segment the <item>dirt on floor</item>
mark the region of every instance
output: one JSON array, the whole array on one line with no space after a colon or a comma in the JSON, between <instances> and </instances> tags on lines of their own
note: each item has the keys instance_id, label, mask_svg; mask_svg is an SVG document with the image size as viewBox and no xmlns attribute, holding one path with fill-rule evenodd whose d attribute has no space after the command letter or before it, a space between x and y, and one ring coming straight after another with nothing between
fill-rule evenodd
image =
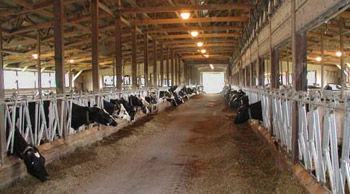
<instances>
[{"instance_id":1,"label":"dirt on floor","mask_svg":"<svg viewBox=\"0 0 350 194\"><path fill-rule=\"evenodd\" d=\"M131 125L105 138L101 141L95 143L90 146L76 149L74 152L47 165L47 170L51 177L51 180L42 183L31 176L27 176L17 181L7 188L3 188L0 192L4 194L21 193L70 193L71 188L84 182L84 179L102 169L108 168L109 165L124 157L128 153L133 150L141 140L147 136L156 134L166 129L166 125L169 121L169 117L166 115L174 108L170 108L161 114L147 116L137 121Z\"/></svg>"},{"instance_id":2,"label":"dirt on floor","mask_svg":"<svg viewBox=\"0 0 350 194\"><path fill-rule=\"evenodd\" d=\"M13 193L71 193L75 190L80 191L74 193L83 193L90 187L103 187L97 184L106 177L110 177L108 187L117 187L118 193L135 193L133 189L137 188L138 193L187 193L191 194L200 193L260 193L290 193L297 194L306 192L293 176L291 172L278 170L274 159L267 147L263 144L249 128L247 124L237 125L233 124L235 113L227 108L222 96L216 95L199 95L192 98L192 100L174 110L167 110L159 114L147 116L128 127L90 146L78 149L73 153L51 163L46 167L53 180L42 183L30 176L21 179L8 188L0 190L0 193L8 194ZM149 187L161 187L160 183L165 187L171 187L165 192L161 189L149 189ZM151 179L155 180L150 184L144 179ZM142 155L135 160L134 153ZM154 149L159 147L168 148L162 150ZM120 177L121 172L129 176ZM114 180L115 176L124 180ZM123 183L128 183L123 190ZM145 192L143 188L147 188L149 192ZM111 193L116 193L112 190L107 190ZM173 170L166 171L169 167ZM171 158L180 159L175 161ZM172 177L165 180L167 176Z\"/></svg>"},{"instance_id":3,"label":"dirt on floor","mask_svg":"<svg viewBox=\"0 0 350 194\"><path fill-rule=\"evenodd\" d=\"M291 172L287 171L279 171L276 165L276 162L269 150L267 146L263 144L249 128L248 123L237 125L234 124L235 113L229 110L223 104L222 113L193 129L198 136L189 140L189 143L183 148L185 152L194 155L196 158L189 163L185 169L182 180L188 193L192 194L215 193L254 193L258 194L265 193L276 193L291 194L308 193L293 176ZM211 101L206 105L211 106L216 103L218 106L224 102Z\"/></svg>"}]
</instances>

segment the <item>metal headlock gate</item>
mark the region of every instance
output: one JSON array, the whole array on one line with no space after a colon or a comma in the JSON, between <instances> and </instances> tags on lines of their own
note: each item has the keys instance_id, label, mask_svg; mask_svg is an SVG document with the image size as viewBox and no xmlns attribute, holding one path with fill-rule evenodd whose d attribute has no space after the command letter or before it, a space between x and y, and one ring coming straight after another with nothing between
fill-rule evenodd
<instances>
[{"instance_id":1,"label":"metal headlock gate","mask_svg":"<svg viewBox=\"0 0 350 194\"><path fill-rule=\"evenodd\" d=\"M260 100L262 105L263 126L269 130L271 125L273 130L271 135L289 154L292 150L292 111L297 111L298 119L298 135L297 139L298 147L298 160L307 171L322 185L330 185L330 189L332 193L345 193L345 186L350 191L350 164L349 160L350 142L350 97L340 98L338 94L320 96L320 93L297 92L290 89L277 90L269 89L245 88L244 90L248 95L250 104ZM297 110L293 110L293 104L297 104Z\"/></svg>"},{"instance_id":2,"label":"metal headlock gate","mask_svg":"<svg viewBox=\"0 0 350 194\"><path fill-rule=\"evenodd\" d=\"M88 106L92 107L96 105L102 108L104 105L103 100L110 102L110 99L118 99L123 98L128 101L129 95L136 95L143 98L149 94L149 90L132 90L130 91L126 91L110 93L96 94L65 95L59 96L54 95L50 97L46 97L29 99L25 97L19 97L17 96L10 99L4 104L5 114L5 122L4 122L7 138L6 147L7 145L7 151L13 152L14 132L17 127L25 140L29 143L37 146L44 142L49 142L63 137L63 132L64 128L67 129L67 136L76 132L71 129L71 123L72 107L73 103L82 106ZM159 96L159 91L169 89L167 88L159 88L156 92ZM90 126L83 126L78 130L84 130ZM49 104L47 109L45 112L45 103ZM64 110L59 114L59 109ZM34 118L35 123L31 123L33 118ZM64 118L66 119L66 123L63 122ZM29 112L34 109L34 111Z\"/></svg>"}]
</instances>

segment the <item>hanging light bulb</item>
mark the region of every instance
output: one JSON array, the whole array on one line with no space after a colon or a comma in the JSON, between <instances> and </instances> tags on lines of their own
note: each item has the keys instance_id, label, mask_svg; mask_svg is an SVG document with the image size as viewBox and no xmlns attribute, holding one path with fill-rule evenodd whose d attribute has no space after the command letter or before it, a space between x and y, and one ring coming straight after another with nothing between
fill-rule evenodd
<instances>
[{"instance_id":1,"label":"hanging light bulb","mask_svg":"<svg viewBox=\"0 0 350 194\"><path fill-rule=\"evenodd\" d=\"M190 13L186 11L187 12L184 12L180 13L181 18L185 20L189 19L191 14Z\"/></svg>"},{"instance_id":2,"label":"hanging light bulb","mask_svg":"<svg viewBox=\"0 0 350 194\"><path fill-rule=\"evenodd\" d=\"M316 57L316 61L319 62L323 61L322 60L322 57Z\"/></svg>"},{"instance_id":3,"label":"hanging light bulb","mask_svg":"<svg viewBox=\"0 0 350 194\"><path fill-rule=\"evenodd\" d=\"M209 54L205 54L204 57L209 58Z\"/></svg>"},{"instance_id":4,"label":"hanging light bulb","mask_svg":"<svg viewBox=\"0 0 350 194\"><path fill-rule=\"evenodd\" d=\"M203 45L203 42L197 42L197 46L200 47L204 46Z\"/></svg>"},{"instance_id":5,"label":"hanging light bulb","mask_svg":"<svg viewBox=\"0 0 350 194\"><path fill-rule=\"evenodd\" d=\"M38 54L32 54L32 56L34 59L38 59Z\"/></svg>"},{"instance_id":6,"label":"hanging light bulb","mask_svg":"<svg viewBox=\"0 0 350 194\"><path fill-rule=\"evenodd\" d=\"M70 63L74 63L74 59L70 59L69 62Z\"/></svg>"},{"instance_id":7,"label":"hanging light bulb","mask_svg":"<svg viewBox=\"0 0 350 194\"><path fill-rule=\"evenodd\" d=\"M202 54L206 53L206 49L201 49L201 53L204 53Z\"/></svg>"},{"instance_id":8,"label":"hanging light bulb","mask_svg":"<svg viewBox=\"0 0 350 194\"><path fill-rule=\"evenodd\" d=\"M197 37L199 33L198 31L191 31L191 34L193 37Z\"/></svg>"},{"instance_id":9,"label":"hanging light bulb","mask_svg":"<svg viewBox=\"0 0 350 194\"><path fill-rule=\"evenodd\" d=\"M342 52L338 51L337 53L336 51L336 56L341 57L342 56Z\"/></svg>"}]
</instances>

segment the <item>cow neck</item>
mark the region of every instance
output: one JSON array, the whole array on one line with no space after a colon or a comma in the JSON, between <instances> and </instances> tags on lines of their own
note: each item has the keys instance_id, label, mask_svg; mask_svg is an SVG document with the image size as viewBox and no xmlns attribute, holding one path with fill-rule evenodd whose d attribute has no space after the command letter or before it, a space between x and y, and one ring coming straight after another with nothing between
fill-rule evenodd
<instances>
[{"instance_id":1,"label":"cow neck","mask_svg":"<svg viewBox=\"0 0 350 194\"><path fill-rule=\"evenodd\" d=\"M131 95L130 100L130 104L133 108L134 107L133 103L133 99Z\"/></svg>"},{"instance_id":2,"label":"cow neck","mask_svg":"<svg viewBox=\"0 0 350 194\"><path fill-rule=\"evenodd\" d=\"M28 144L20 133L17 127L16 128L14 134L14 150L13 148L14 154L18 157L23 158L23 154L27 152L27 151L31 149L27 147L32 147L28 145Z\"/></svg>"},{"instance_id":3,"label":"cow neck","mask_svg":"<svg viewBox=\"0 0 350 194\"><path fill-rule=\"evenodd\" d=\"M88 125L91 123L90 120L90 114L89 116L90 112L88 109L86 112L86 121Z\"/></svg>"}]
</instances>

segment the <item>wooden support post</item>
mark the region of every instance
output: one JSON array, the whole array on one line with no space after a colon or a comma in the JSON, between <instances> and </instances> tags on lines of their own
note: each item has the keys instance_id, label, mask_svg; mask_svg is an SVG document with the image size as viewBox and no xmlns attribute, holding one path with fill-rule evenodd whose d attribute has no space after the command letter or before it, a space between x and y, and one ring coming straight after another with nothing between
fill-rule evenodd
<instances>
[{"instance_id":1,"label":"wooden support post","mask_svg":"<svg viewBox=\"0 0 350 194\"><path fill-rule=\"evenodd\" d=\"M279 53L277 48L270 50L270 73L271 71L270 76L271 74L270 79L271 79L270 84L271 82L270 87L273 88L278 88L279 86Z\"/></svg>"},{"instance_id":2,"label":"wooden support post","mask_svg":"<svg viewBox=\"0 0 350 194\"><path fill-rule=\"evenodd\" d=\"M296 91L306 91L307 79L307 39L306 32L297 33L296 28L296 0L291 0L291 13L292 47L293 71L293 86ZM292 106L292 162L295 163L298 157L298 129L299 131L298 124L298 109L297 104L295 101Z\"/></svg>"},{"instance_id":3,"label":"wooden support post","mask_svg":"<svg viewBox=\"0 0 350 194\"><path fill-rule=\"evenodd\" d=\"M136 26L137 25L133 24L132 29L132 65L131 69L132 79L132 88L135 89L137 88L137 57L136 40Z\"/></svg>"},{"instance_id":4,"label":"wooden support post","mask_svg":"<svg viewBox=\"0 0 350 194\"><path fill-rule=\"evenodd\" d=\"M264 68L265 64L264 66L265 61L263 59L259 58L258 59L259 75L259 86L264 86L264 79L265 81L264 77L265 71L264 73L265 67Z\"/></svg>"},{"instance_id":5,"label":"wooden support post","mask_svg":"<svg viewBox=\"0 0 350 194\"><path fill-rule=\"evenodd\" d=\"M188 66L184 63L183 67L184 65L184 83L185 85L189 85L188 80Z\"/></svg>"},{"instance_id":6,"label":"wooden support post","mask_svg":"<svg viewBox=\"0 0 350 194\"><path fill-rule=\"evenodd\" d=\"M157 65L157 44L156 39L153 39L153 87L156 88L158 87L158 80Z\"/></svg>"},{"instance_id":7,"label":"wooden support post","mask_svg":"<svg viewBox=\"0 0 350 194\"><path fill-rule=\"evenodd\" d=\"M99 92L100 88L99 69L99 36L98 38L99 30L99 23L98 21L99 17L99 13L98 0L91 0L90 9L91 7L91 29L92 35L91 33L92 43L92 57L91 55L92 61L92 74L93 88L93 92L95 93Z\"/></svg>"},{"instance_id":8,"label":"wooden support post","mask_svg":"<svg viewBox=\"0 0 350 194\"><path fill-rule=\"evenodd\" d=\"M4 105L5 101L4 82L4 67L3 48L3 44L2 27L1 29L2 24L1 17L0 19L0 156L1 164L4 164L4 162L6 155L7 151L6 150L6 132L5 125L4 125L6 121L5 120L5 112Z\"/></svg>"},{"instance_id":9,"label":"wooden support post","mask_svg":"<svg viewBox=\"0 0 350 194\"><path fill-rule=\"evenodd\" d=\"M178 64L177 55L176 53L174 57L175 63L174 75L175 73L174 78L174 85L179 85L178 80L178 72L179 74L178 69Z\"/></svg>"},{"instance_id":10,"label":"wooden support post","mask_svg":"<svg viewBox=\"0 0 350 194\"><path fill-rule=\"evenodd\" d=\"M169 68L170 70L169 65L170 55L169 54L170 50L171 49L167 48L167 57L166 66L166 70L167 84L168 88L170 85L170 80L169 82L170 79Z\"/></svg>"},{"instance_id":11,"label":"wooden support post","mask_svg":"<svg viewBox=\"0 0 350 194\"><path fill-rule=\"evenodd\" d=\"M246 66L244 69L244 86L247 87L248 85L248 71Z\"/></svg>"},{"instance_id":12,"label":"wooden support post","mask_svg":"<svg viewBox=\"0 0 350 194\"><path fill-rule=\"evenodd\" d=\"M171 50L171 86L174 86L175 85L174 72L174 50Z\"/></svg>"},{"instance_id":13,"label":"wooden support post","mask_svg":"<svg viewBox=\"0 0 350 194\"><path fill-rule=\"evenodd\" d=\"M113 75L112 73L113 81L113 92L115 92L116 86L116 78L115 80L116 76L116 69L117 69L115 61L115 57L113 55L112 62L112 67Z\"/></svg>"},{"instance_id":14,"label":"wooden support post","mask_svg":"<svg viewBox=\"0 0 350 194\"><path fill-rule=\"evenodd\" d=\"M178 81L178 85L182 85L181 80L181 71L182 73L181 68L181 62L180 57L181 56L177 55L177 66L178 70L177 68L178 75L177 73L178 76L177 81Z\"/></svg>"},{"instance_id":15,"label":"wooden support post","mask_svg":"<svg viewBox=\"0 0 350 194\"><path fill-rule=\"evenodd\" d=\"M340 21L339 33L340 39L340 50L341 54L340 58L341 74L340 81L341 79L341 99L344 95L345 79L346 78L345 71L344 54L345 56L344 47L344 38L343 31L345 24L345 22L343 18Z\"/></svg>"},{"instance_id":16,"label":"wooden support post","mask_svg":"<svg viewBox=\"0 0 350 194\"><path fill-rule=\"evenodd\" d=\"M255 79L254 75L255 77L254 70L255 63L251 63L250 66L250 85L251 87L255 86L255 80L254 77Z\"/></svg>"},{"instance_id":17,"label":"wooden support post","mask_svg":"<svg viewBox=\"0 0 350 194\"><path fill-rule=\"evenodd\" d=\"M227 63L228 73L228 85L231 85L232 83L232 67L230 63L228 65Z\"/></svg>"},{"instance_id":18,"label":"wooden support post","mask_svg":"<svg viewBox=\"0 0 350 194\"><path fill-rule=\"evenodd\" d=\"M160 86L163 87L164 85L164 56L163 47L163 43L161 39L159 43L160 43L160 77L161 81Z\"/></svg>"},{"instance_id":19,"label":"wooden support post","mask_svg":"<svg viewBox=\"0 0 350 194\"><path fill-rule=\"evenodd\" d=\"M321 92L323 95L324 85L324 32L323 27L322 25L321 38L321 44L320 42L321 46Z\"/></svg>"},{"instance_id":20,"label":"wooden support post","mask_svg":"<svg viewBox=\"0 0 350 194\"><path fill-rule=\"evenodd\" d=\"M145 88L148 88L149 87L148 80L148 43L147 32L147 28L145 29L144 38L144 78Z\"/></svg>"},{"instance_id":21,"label":"wooden support post","mask_svg":"<svg viewBox=\"0 0 350 194\"><path fill-rule=\"evenodd\" d=\"M63 24L64 20L64 4L63 0L55 0L54 2L53 0L53 4L54 22L53 20L54 28L54 38L55 68L56 90L56 94L61 95L65 94L65 73L64 50L64 28ZM66 118L64 115L64 117L60 119L63 119L63 137L66 138L68 133L67 134L66 123ZM58 109L59 115L63 115L62 112L63 114L66 110L61 108L62 103L65 103L61 100L58 100Z\"/></svg>"},{"instance_id":22,"label":"wooden support post","mask_svg":"<svg viewBox=\"0 0 350 194\"><path fill-rule=\"evenodd\" d=\"M42 83L41 79L42 81L41 70L41 51L40 46L41 48L40 39L40 35L39 30L36 31L37 35L37 46L36 44L37 50L37 56L38 54L37 63L37 70L38 78L37 76L38 86L38 90L40 98L42 97Z\"/></svg>"},{"instance_id":23,"label":"wooden support post","mask_svg":"<svg viewBox=\"0 0 350 194\"><path fill-rule=\"evenodd\" d=\"M289 52L287 48L287 74L286 72L287 76L286 74L287 85L289 85L290 82L291 84L291 80L289 78L290 71L289 64L290 66L289 61Z\"/></svg>"},{"instance_id":24,"label":"wooden support post","mask_svg":"<svg viewBox=\"0 0 350 194\"><path fill-rule=\"evenodd\" d=\"M122 76L123 78L122 69L123 66L122 61L122 30L121 11L121 0L116 0L116 4L117 8L115 20L115 45L116 67L117 89L120 90L122 89Z\"/></svg>"}]
</instances>

